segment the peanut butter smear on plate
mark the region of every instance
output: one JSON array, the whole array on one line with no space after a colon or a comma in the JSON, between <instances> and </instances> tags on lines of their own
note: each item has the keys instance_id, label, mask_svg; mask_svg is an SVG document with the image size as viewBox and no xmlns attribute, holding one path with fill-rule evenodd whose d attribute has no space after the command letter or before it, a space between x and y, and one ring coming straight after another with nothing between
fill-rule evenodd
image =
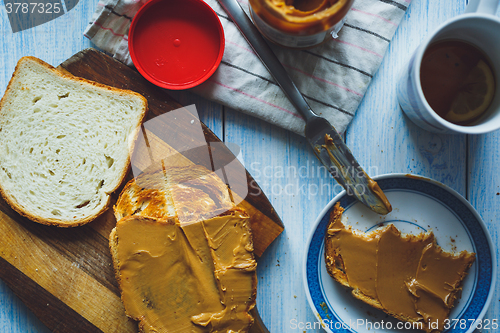
<instances>
[{"instance_id":1,"label":"peanut butter smear on plate","mask_svg":"<svg viewBox=\"0 0 500 333\"><path fill-rule=\"evenodd\" d=\"M392 223L368 233L356 230L344 225L341 220L343 210L337 202L331 214L325 240L325 259L328 273L338 282L351 289L355 297L401 320L422 323L422 329L428 332L439 332L443 330L444 321L450 313L467 272L475 259L475 254L464 251L458 254L445 252L437 245L433 231L416 235L410 234L403 235Z\"/></svg>"}]
</instances>

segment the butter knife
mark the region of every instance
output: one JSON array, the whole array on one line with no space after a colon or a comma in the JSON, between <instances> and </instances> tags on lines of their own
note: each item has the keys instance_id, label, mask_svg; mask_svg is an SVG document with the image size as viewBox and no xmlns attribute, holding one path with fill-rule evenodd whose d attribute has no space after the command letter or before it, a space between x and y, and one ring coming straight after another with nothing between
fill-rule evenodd
<instances>
[{"instance_id":1,"label":"butter knife","mask_svg":"<svg viewBox=\"0 0 500 333\"><path fill-rule=\"evenodd\" d=\"M306 120L305 135L315 154L337 181L345 189L347 194L355 197L372 210L380 214L387 214L393 209L387 198L376 182L371 179L364 171L345 144L342 138L331 124L324 118L317 115L311 108L289 76L285 69L258 30L253 24L236 0L218 0L221 5L238 28L244 37L295 107Z\"/></svg>"}]
</instances>

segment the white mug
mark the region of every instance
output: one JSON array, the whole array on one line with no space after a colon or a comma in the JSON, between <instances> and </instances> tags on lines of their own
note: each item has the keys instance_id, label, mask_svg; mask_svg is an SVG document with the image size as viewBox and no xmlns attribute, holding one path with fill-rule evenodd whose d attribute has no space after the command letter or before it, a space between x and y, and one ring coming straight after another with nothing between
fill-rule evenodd
<instances>
[{"instance_id":1,"label":"white mug","mask_svg":"<svg viewBox=\"0 0 500 333\"><path fill-rule=\"evenodd\" d=\"M445 133L480 134L500 129L500 19L495 15L499 0L470 0L464 14L447 21L421 43L412 56L407 66L403 70L397 86L397 94L400 105L403 110L412 121L420 127L432 132ZM485 113L470 125L457 125L442 118L433 110L425 99L420 80L420 72L422 60L425 52L430 45L438 41L451 39L464 41L475 46L484 52L489 59L493 68L493 73L496 79L496 88L493 100Z\"/></svg>"}]
</instances>

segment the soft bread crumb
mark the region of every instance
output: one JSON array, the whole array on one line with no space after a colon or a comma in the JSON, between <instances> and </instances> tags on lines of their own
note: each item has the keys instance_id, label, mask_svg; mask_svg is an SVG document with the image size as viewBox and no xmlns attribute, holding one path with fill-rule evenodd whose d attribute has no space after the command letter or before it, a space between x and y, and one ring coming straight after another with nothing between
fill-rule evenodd
<instances>
[{"instance_id":1,"label":"soft bread crumb","mask_svg":"<svg viewBox=\"0 0 500 333\"><path fill-rule=\"evenodd\" d=\"M63 74L37 58L25 57L20 59L5 94L0 103L0 193L17 212L39 223L62 226L74 226L89 222L105 211L109 202L109 194L118 188L126 174L130 162L128 152L147 109L147 101L139 94L109 87L83 79Z\"/></svg>"}]
</instances>

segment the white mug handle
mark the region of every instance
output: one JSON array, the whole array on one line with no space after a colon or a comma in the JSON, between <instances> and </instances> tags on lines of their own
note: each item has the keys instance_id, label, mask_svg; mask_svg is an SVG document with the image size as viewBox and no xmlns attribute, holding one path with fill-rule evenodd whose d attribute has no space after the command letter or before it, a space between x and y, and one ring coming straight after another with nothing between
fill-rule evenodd
<instances>
[{"instance_id":1,"label":"white mug handle","mask_svg":"<svg viewBox=\"0 0 500 333\"><path fill-rule=\"evenodd\" d=\"M465 13L475 13L473 12L495 15L496 13L499 2L499 0L469 0L469 2L465 10Z\"/></svg>"}]
</instances>

